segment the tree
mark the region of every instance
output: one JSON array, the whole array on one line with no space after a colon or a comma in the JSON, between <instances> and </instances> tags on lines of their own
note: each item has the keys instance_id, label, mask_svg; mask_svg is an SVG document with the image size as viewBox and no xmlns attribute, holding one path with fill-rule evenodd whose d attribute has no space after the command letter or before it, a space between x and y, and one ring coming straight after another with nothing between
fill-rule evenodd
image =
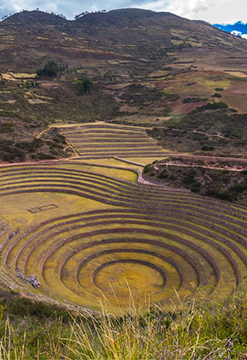
<instances>
[{"instance_id":1,"label":"tree","mask_svg":"<svg viewBox=\"0 0 247 360\"><path fill-rule=\"evenodd\" d=\"M93 84L93 83L89 78L85 77L82 78L76 81L79 85L79 91L88 94Z\"/></svg>"},{"instance_id":2,"label":"tree","mask_svg":"<svg viewBox=\"0 0 247 360\"><path fill-rule=\"evenodd\" d=\"M66 65L59 65L56 61L52 60L46 63L43 68L37 70L37 76L40 77L44 76L47 77L55 77L62 74L62 72L66 69Z\"/></svg>"},{"instance_id":3,"label":"tree","mask_svg":"<svg viewBox=\"0 0 247 360\"><path fill-rule=\"evenodd\" d=\"M91 80L86 77L84 77L82 83L84 92L87 93L89 92L92 85L93 84Z\"/></svg>"}]
</instances>

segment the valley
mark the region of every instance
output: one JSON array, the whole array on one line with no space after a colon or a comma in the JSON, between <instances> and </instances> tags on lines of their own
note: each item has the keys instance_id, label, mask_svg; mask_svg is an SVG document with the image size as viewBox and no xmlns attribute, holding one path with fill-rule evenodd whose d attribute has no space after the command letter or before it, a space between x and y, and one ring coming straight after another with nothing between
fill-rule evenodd
<instances>
[{"instance_id":1,"label":"valley","mask_svg":"<svg viewBox=\"0 0 247 360\"><path fill-rule=\"evenodd\" d=\"M74 310L81 309L99 312L103 303L108 312L122 314L127 311L130 294L142 309L148 300L168 311L175 304L180 307L196 298L222 301L230 296L244 279L246 271L246 229L247 211L244 200L223 201L224 197L213 198L182 185L180 170L190 160L189 166L201 168L202 159L219 159L222 173L233 161L241 161L242 170L246 170L247 56L247 43L204 22L187 20L169 13L159 13L135 9L127 9L87 15L72 21L38 11L24 11L9 17L0 23L0 160L0 218L0 279L3 287L33 300L39 300ZM178 157L177 172L168 176L161 170L173 157ZM36 280L35 287L27 279ZM223 175L220 186L224 186Z\"/></svg>"},{"instance_id":2,"label":"valley","mask_svg":"<svg viewBox=\"0 0 247 360\"><path fill-rule=\"evenodd\" d=\"M82 12L70 21L62 15L37 10L24 10L2 18L0 25L0 360L107 359L124 360L191 360L246 359L247 337L246 326L247 216L247 41L223 31L203 21L186 19L168 12L159 12L134 8L105 11ZM185 5L191 9L203 2L195 1Z\"/></svg>"}]
</instances>

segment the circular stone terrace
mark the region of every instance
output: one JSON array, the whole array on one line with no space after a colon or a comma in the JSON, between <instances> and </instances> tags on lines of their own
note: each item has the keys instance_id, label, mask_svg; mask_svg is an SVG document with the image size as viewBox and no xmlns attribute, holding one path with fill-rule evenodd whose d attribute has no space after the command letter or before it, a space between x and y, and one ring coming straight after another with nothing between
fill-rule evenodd
<instances>
[{"instance_id":1,"label":"circular stone terrace","mask_svg":"<svg viewBox=\"0 0 247 360\"><path fill-rule=\"evenodd\" d=\"M146 184L137 182L138 165L125 163L115 159L100 159L96 160L74 159L75 160L41 162L0 167L0 195L1 203L0 220L1 282L11 288L36 299L41 299L71 306L100 310L102 302L115 312L129 307L130 298L142 307L151 302L168 309L172 305L192 300L196 296L217 301L228 297L245 277L247 265L247 209L238 205L198 196L187 191ZM33 288L26 279L35 274L41 287Z\"/></svg>"}]
</instances>

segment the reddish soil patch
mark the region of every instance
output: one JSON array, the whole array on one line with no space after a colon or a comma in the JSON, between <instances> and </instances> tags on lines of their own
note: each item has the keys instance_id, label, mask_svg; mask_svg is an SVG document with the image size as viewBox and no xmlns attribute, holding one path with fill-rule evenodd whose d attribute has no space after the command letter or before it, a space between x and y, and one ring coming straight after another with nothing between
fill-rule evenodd
<instances>
[{"instance_id":1,"label":"reddish soil patch","mask_svg":"<svg viewBox=\"0 0 247 360\"><path fill-rule=\"evenodd\" d=\"M41 84L42 88L56 88L61 87L61 82L49 81L43 81L39 84Z\"/></svg>"},{"instance_id":2,"label":"reddish soil patch","mask_svg":"<svg viewBox=\"0 0 247 360\"><path fill-rule=\"evenodd\" d=\"M168 106L176 113L181 114L185 114L189 113L196 108L208 104L205 101L193 103L183 103L181 99L178 100L174 102L170 102L165 105Z\"/></svg>"},{"instance_id":3,"label":"reddish soil patch","mask_svg":"<svg viewBox=\"0 0 247 360\"><path fill-rule=\"evenodd\" d=\"M159 89L163 89L163 88L176 86L178 83L178 81L176 80L172 80L174 81L159 81L155 83L156 87Z\"/></svg>"},{"instance_id":4,"label":"reddish soil patch","mask_svg":"<svg viewBox=\"0 0 247 360\"><path fill-rule=\"evenodd\" d=\"M136 113L137 113L139 108L137 107L133 107L126 105L124 105L120 107L120 112Z\"/></svg>"},{"instance_id":5,"label":"reddish soil patch","mask_svg":"<svg viewBox=\"0 0 247 360\"><path fill-rule=\"evenodd\" d=\"M122 84L117 84L107 85L106 87L107 89L116 90L122 89L126 87L131 85L131 83L126 83Z\"/></svg>"},{"instance_id":6,"label":"reddish soil patch","mask_svg":"<svg viewBox=\"0 0 247 360\"><path fill-rule=\"evenodd\" d=\"M247 92L246 94L240 93L235 93L231 91L230 91L223 93L223 97L222 101L226 102L228 105L228 106L237 110L238 110L238 113L243 114L245 114L247 111Z\"/></svg>"},{"instance_id":7,"label":"reddish soil patch","mask_svg":"<svg viewBox=\"0 0 247 360\"><path fill-rule=\"evenodd\" d=\"M246 83L244 82L240 82L242 83L238 82L238 83L234 82L233 86L227 91L226 91L227 93L238 94L242 94L247 95L247 90Z\"/></svg>"}]
</instances>

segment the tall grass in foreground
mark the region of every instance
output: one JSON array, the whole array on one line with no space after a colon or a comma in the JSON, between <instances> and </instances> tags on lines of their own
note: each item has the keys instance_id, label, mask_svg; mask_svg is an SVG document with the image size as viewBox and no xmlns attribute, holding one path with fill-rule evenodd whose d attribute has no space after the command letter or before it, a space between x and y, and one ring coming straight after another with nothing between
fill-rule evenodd
<instances>
[{"instance_id":1,"label":"tall grass in foreground","mask_svg":"<svg viewBox=\"0 0 247 360\"><path fill-rule=\"evenodd\" d=\"M42 313L37 312L37 303L35 312L30 311L27 316L14 316L14 308L12 303L12 312L6 308L1 310L0 343L0 359L16 360L37 359L53 360L58 359L99 359L130 360L201 359L235 359L242 360L247 359L247 306L246 283L241 290L223 304L211 304L203 305L195 303L190 304L187 309L165 312L156 306L146 311L139 310L133 306L129 313L122 317L108 316L104 314L100 316L84 315L76 316L65 314L61 316L52 315L47 318L47 313L41 304ZM25 306L32 308L32 303L25 302ZM17 308L20 312L20 303ZM5 312L9 312L6 318Z\"/></svg>"}]
</instances>

